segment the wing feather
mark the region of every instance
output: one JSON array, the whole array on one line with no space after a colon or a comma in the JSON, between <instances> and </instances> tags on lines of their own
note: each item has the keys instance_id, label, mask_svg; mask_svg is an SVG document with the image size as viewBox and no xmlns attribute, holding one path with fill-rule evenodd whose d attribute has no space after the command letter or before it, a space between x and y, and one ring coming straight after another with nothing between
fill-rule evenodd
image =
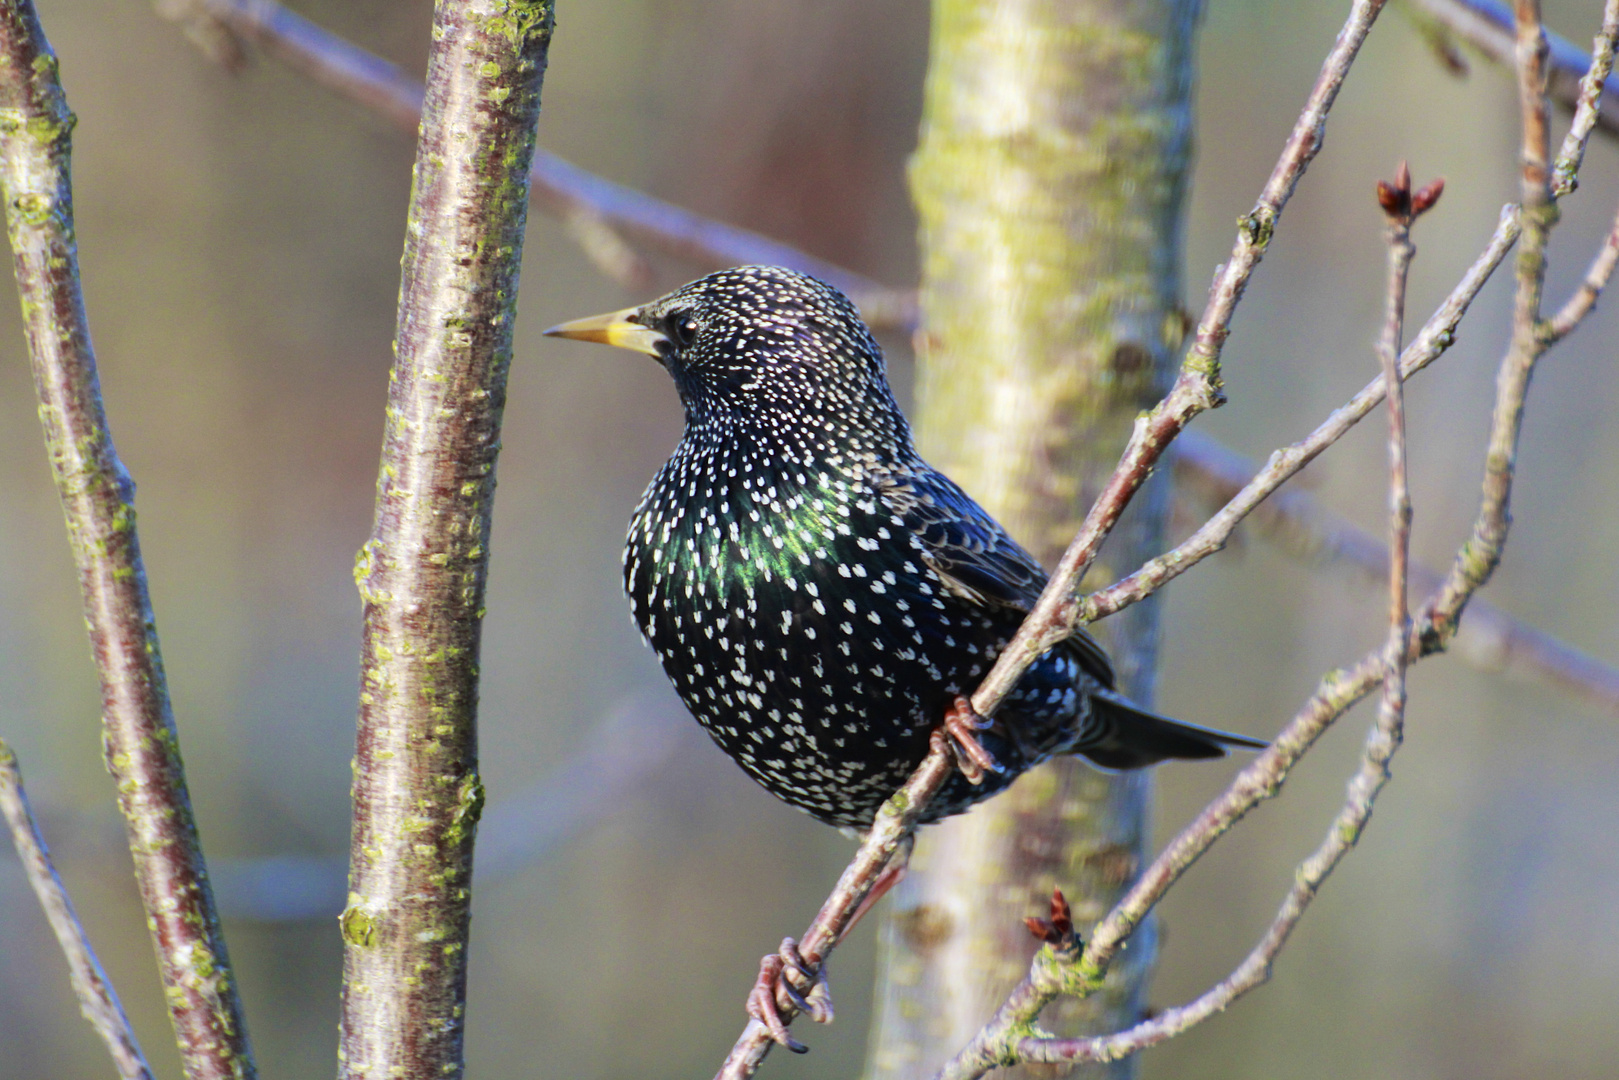
<instances>
[{"instance_id":1,"label":"wing feather","mask_svg":"<svg viewBox=\"0 0 1619 1080\"><path fill-rule=\"evenodd\" d=\"M1048 574L1033 557L953 481L924 465L903 475L891 475L879 481L876 487L885 506L921 540L923 559L953 595L980 608L1004 610L1014 625L1033 609L1048 580ZM1081 628L1061 646L1071 649L1089 674L1108 687L1114 686L1114 674L1107 653Z\"/></svg>"}]
</instances>

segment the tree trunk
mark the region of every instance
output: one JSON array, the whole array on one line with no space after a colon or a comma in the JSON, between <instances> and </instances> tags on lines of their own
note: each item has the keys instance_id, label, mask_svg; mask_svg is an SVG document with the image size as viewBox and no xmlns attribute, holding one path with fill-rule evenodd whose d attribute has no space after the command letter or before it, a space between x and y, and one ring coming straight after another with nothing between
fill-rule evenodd
<instances>
[{"instance_id":1,"label":"tree trunk","mask_svg":"<svg viewBox=\"0 0 1619 1080\"><path fill-rule=\"evenodd\" d=\"M1200 4L1190 0L936 0L921 138L909 176L921 223L923 329L918 336L917 427L923 454L964 486L1049 566L1077 529L1099 473L1112 469L1135 415L1161 396L1183 332L1179 302L1180 214L1189 159L1193 32ZM873 1080L927 1076L970 1038L1025 971L1035 943L1021 924L1025 915L1044 914L1053 885L1070 895L1079 925L1099 919L1140 867L1148 837L1149 773L1107 776L1074 759L1036 769L1001 798L924 832L881 931L880 975L867 1072ZM1148 925L1111 970L1105 993L1046 1011L1046 1025L1062 1031L1109 1031L1137 1019L1154 950ZM1092 573L1110 579L1160 551L1167 500L1166 473L1145 487ZM1125 691L1144 705L1152 698L1157 640L1155 604L1138 604L1104 627ZM1129 1076L1129 1061L1098 1067L1096 1075Z\"/></svg>"}]
</instances>

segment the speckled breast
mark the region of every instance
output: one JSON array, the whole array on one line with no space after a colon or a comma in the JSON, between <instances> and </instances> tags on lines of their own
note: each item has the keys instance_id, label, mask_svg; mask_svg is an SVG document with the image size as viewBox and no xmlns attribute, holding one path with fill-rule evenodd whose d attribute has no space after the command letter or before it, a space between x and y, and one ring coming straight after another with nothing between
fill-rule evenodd
<instances>
[{"instance_id":1,"label":"speckled breast","mask_svg":"<svg viewBox=\"0 0 1619 1080\"><path fill-rule=\"evenodd\" d=\"M926 753L928 735L955 694L972 689L1016 626L948 593L921 557L920 541L874 497L825 485L805 487L740 479L716 488L712 470L701 481L686 480L677 459L653 482L632 522L625 553L625 585L636 621L684 702L718 744L767 790L825 822L862 828ZM1010 768L975 789L957 777L937 801L930 819L958 811L1000 789L1043 753L990 734L985 744ZM1073 688L1075 675L1059 656L1038 663L1004 713L1007 723L1023 723L1028 707L1052 696L1051 687Z\"/></svg>"}]
</instances>

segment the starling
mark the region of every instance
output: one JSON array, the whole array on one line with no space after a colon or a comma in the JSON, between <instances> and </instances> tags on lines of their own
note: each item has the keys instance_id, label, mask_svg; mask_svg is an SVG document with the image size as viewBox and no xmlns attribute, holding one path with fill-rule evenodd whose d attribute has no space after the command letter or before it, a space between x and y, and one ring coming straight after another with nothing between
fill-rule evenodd
<instances>
[{"instance_id":1,"label":"starling","mask_svg":"<svg viewBox=\"0 0 1619 1080\"><path fill-rule=\"evenodd\" d=\"M644 306L555 326L548 334L615 345L649 354L673 377L685 410L685 435L634 511L624 555L624 582L636 622L686 705L719 746L768 791L826 823L861 830L927 754L930 736L958 697L972 692L1037 599L1048 578L1041 566L956 484L921 460L887 382L882 351L848 299L827 284L788 269L748 266L711 274ZM1140 768L1168 758L1218 758L1226 745L1261 747L1260 741L1171 721L1145 712L1116 692L1109 657L1081 630L1036 660L978 738L998 767L977 778L956 774L926 809L926 822L957 813L1003 789L1023 771L1055 755L1076 753L1109 770Z\"/></svg>"}]
</instances>

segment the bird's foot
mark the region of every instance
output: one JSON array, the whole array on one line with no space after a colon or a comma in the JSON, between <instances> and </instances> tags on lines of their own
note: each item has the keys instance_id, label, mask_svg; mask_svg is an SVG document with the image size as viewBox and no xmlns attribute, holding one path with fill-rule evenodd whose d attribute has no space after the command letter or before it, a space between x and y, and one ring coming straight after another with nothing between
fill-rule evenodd
<instances>
[{"instance_id":1,"label":"bird's foot","mask_svg":"<svg viewBox=\"0 0 1619 1080\"><path fill-rule=\"evenodd\" d=\"M943 727L950 740L957 766L968 781L975 786L981 784L987 772L1002 773L1004 769L978 739L977 733L989 728L991 721L975 712L968 697L958 696L947 711Z\"/></svg>"},{"instance_id":2,"label":"bird's foot","mask_svg":"<svg viewBox=\"0 0 1619 1080\"><path fill-rule=\"evenodd\" d=\"M794 1053L805 1054L809 1048L793 1039L781 1014L784 1009L793 1008L808 1015L818 1023L831 1023L834 1017L829 987L823 963L812 963L803 956L793 938L784 938L779 951L762 958L758 977L747 1001L747 1012L766 1026L775 1041Z\"/></svg>"}]
</instances>

